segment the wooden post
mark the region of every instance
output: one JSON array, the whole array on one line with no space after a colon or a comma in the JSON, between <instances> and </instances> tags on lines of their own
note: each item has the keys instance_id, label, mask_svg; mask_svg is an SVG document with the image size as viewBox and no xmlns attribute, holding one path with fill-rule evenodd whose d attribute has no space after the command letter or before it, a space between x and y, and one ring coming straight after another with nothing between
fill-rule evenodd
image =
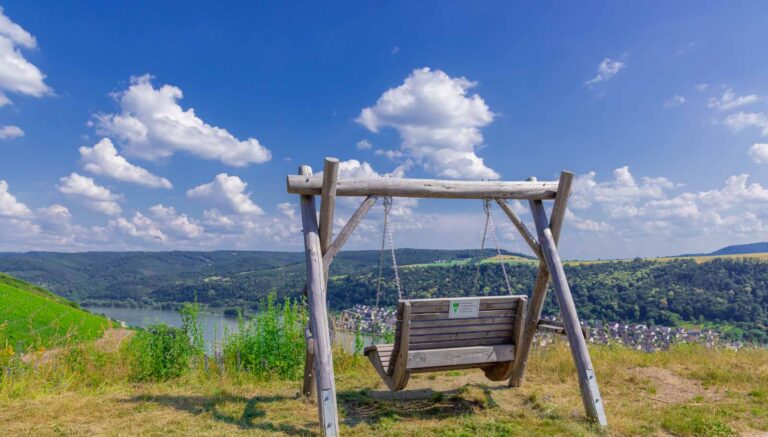
<instances>
[{"instance_id":1,"label":"wooden post","mask_svg":"<svg viewBox=\"0 0 768 437\"><path fill-rule=\"evenodd\" d=\"M542 201L535 200L531 202L532 212L545 262L550 273L559 306L561 310L568 341L576 366L582 398L588 416L597 420L601 426L607 426L607 421L596 378L574 303L560 257L557 250L554 237L547 219L546 214Z\"/></svg>"},{"instance_id":2,"label":"wooden post","mask_svg":"<svg viewBox=\"0 0 768 437\"><path fill-rule=\"evenodd\" d=\"M520 349L509 384L514 387L518 387L522 385L529 355L537 329L546 296L549 280L549 271L543 257L540 256L539 269L534 284L527 311L525 327L522 341L519 345ZM549 224L555 243L558 243L566 209L568 198L570 196L573 173L563 171L561 174Z\"/></svg>"},{"instance_id":3,"label":"wooden post","mask_svg":"<svg viewBox=\"0 0 768 437\"><path fill-rule=\"evenodd\" d=\"M307 283L311 330L315 345L315 362L314 366L318 399L318 406L321 426L325 436L338 436L338 418L331 343L326 302L324 270L314 196L310 195L302 195L300 201L304 236L307 271ZM312 170L306 166L302 166L301 173L305 175Z\"/></svg>"},{"instance_id":4,"label":"wooden post","mask_svg":"<svg viewBox=\"0 0 768 437\"><path fill-rule=\"evenodd\" d=\"M324 164L321 198L319 229L319 233L322 253L325 254L332 241L332 233L335 207L336 189L336 184L338 176L339 159L326 156Z\"/></svg>"}]
</instances>

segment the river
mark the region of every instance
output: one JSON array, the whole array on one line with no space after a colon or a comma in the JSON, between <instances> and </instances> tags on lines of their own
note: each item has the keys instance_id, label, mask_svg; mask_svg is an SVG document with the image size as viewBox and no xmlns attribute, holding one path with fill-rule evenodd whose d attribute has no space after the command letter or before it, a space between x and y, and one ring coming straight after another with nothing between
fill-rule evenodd
<instances>
[{"instance_id":1,"label":"river","mask_svg":"<svg viewBox=\"0 0 768 437\"><path fill-rule=\"evenodd\" d=\"M139 327L145 327L153 323L162 322L174 327L181 327L181 317L178 311L147 308L131 308L96 306L90 306L85 308L91 312L104 315L112 319L125 323L130 326ZM209 309L200 313L200 318L203 329L204 342L208 351L213 351L214 347L220 351L223 332L238 332L238 319L224 316L221 310ZM349 352L354 352L354 334L349 332L338 332L336 336L336 342ZM366 347L373 342L369 336L362 336Z\"/></svg>"}]
</instances>

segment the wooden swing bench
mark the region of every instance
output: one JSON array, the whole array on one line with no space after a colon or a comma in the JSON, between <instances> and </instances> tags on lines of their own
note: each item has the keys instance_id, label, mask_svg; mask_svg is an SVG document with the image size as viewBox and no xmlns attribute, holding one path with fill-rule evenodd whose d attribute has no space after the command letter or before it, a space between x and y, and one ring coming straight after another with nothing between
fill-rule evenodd
<instances>
[{"instance_id":1,"label":"wooden swing bench","mask_svg":"<svg viewBox=\"0 0 768 437\"><path fill-rule=\"evenodd\" d=\"M316 397L321 427L325 436L338 436L339 425L326 295L327 280L331 263L380 196L385 202L385 222L387 218L387 199L397 197L483 200L488 224L491 220L489 209L492 201L500 206L540 262L529 304L524 296L509 296L468 298L410 299L403 298L394 266L399 300L394 344L374 345L365 349L365 353L390 390L403 390L411 374L456 369L479 368L493 381L508 379L511 387L521 386L550 281L563 319L562 327L550 326L566 334L575 366L586 414L603 426L608 425L594 370L557 246L571 189L573 173L561 172L559 181L538 181L534 178L524 181L464 181L394 178L339 179L339 160L326 157L322 176L313 176L311 167L302 165L298 175L288 175L287 191L300 196L307 271L306 291L310 313L309 323L305 333L307 348L302 394ZM364 197L361 204L334 238L333 231L336 196ZM528 201L536 231L532 233L510 204L509 200ZM547 214L543 201L553 200L551 214ZM315 200L317 194L322 199L318 218ZM507 275L502 262L501 266L506 281ZM394 264L394 245L390 236ZM460 307L457 315L454 307L457 303Z\"/></svg>"},{"instance_id":2,"label":"wooden swing bench","mask_svg":"<svg viewBox=\"0 0 768 437\"><path fill-rule=\"evenodd\" d=\"M395 344L378 344L367 347L364 352L390 390L396 391L406 388L411 373L421 373L476 368L482 369L490 380L499 381L508 379L512 372L516 354L516 345L521 342L527 302L527 296L513 296L401 300L398 305L395 338ZM464 306L476 310L465 315L451 317L450 305Z\"/></svg>"}]
</instances>

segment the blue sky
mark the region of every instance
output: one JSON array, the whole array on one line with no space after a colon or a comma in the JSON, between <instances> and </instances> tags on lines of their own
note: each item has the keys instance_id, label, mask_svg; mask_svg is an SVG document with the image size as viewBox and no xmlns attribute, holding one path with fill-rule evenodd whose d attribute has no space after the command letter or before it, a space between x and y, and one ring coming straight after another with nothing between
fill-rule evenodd
<instances>
[{"instance_id":1,"label":"blue sky","mask_svg":"<svg viewBox=\"0 0 768 437\"><path fill-rule=\"evenodd\" d=\"M676 2L672 4L482 2L305 4L282 2L254 4L160 3L56 2L4 1L0 27L0 251L48 250L301 249L301 237L295 199L285 193L284 177L305 162L320 170L323 156L338 156L345 176L396 175L466 179L555 179L562 168L578 175L562 243L563 255L570 258L650 256L713 250L723 245L768 239L768 30L768 5L761 3ZM396 242L397 246L455 248L478 247L483 220L480 202L396 201ZM380 232L381 210L375 210L350 245L356 248L374 248ZM503 247L524 251L525 246L497 210L496 219ZM336 216L343 218L354 210L355 200L344 200ZM515 205L526 218L525 205Z\"/></svg>"}]
</instances>

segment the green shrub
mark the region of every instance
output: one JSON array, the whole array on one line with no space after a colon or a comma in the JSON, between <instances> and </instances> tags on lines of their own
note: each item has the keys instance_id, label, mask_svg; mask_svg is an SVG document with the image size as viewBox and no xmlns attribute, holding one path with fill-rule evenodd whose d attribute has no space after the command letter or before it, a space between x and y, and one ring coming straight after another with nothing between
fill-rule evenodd
<instances>
[{"instance_id":1,"label":"green shrub","mask_svg":"<svg viewBox=\"0 0 768 437\"><path fill-rule=\"evenodd\" d=\"M307 321L307 310L303 304L287 299L281 305L276 303L276 293L272 292L267 298L259 303L257 316L246 323L241 314L239 318L239 331L233 333L227 332L224 337L223 352L226 367L231 370L249 372L258 377L277 377L283 379L298 379L302 374L305 349L304 331Z\"/></svg>"},{"instance_id":2,"label":"green shrub","mask_svg":"<svg viewBox=\"0 0 768 437\"><path fill-rule=\"evenodd\" d=\"M182 328L174 328L162 323L153 324L138 333L132 340L129 346L129 351L133 361L132 374L134 379L142 381L147 380L162 381L178 377L186 373L203 361L204 353L203 329L199 319L199 313L200 309L198 304L185 303L181 308Z\"/></svg>"}]
</instances>

